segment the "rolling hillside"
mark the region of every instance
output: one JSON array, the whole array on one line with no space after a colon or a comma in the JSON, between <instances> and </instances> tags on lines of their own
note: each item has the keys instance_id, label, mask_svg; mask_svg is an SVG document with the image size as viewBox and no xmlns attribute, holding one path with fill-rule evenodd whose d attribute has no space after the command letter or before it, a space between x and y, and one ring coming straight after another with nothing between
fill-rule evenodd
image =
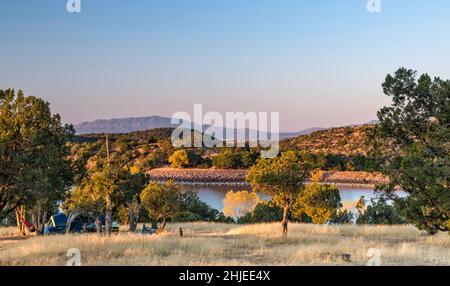
<instances>
[{"instance_id":1,"label":"rolling hillside","mask_svg":"<svg viewBox=\"0 0 450 286\"><path fill-rule=\"evenodd\" d=\"M367 132L373 125L333 128L314 132L308 135L302 135L280 141L281 150L290 150L305 151L316 154L321 153L325 154L338 155L335 159L331 158L326 170L344 171L349 170L367 170L366 161L353 161L353 157L360 157L368 154L370 148L366 144ZM168 158L175 150L170 141L171 134L173 129L166 128L137 131L124 134L110 134L109 138L112 158L119 160L131 166L137 166L141 169L150 169L164 167L169 165ZM91 168L99 158L105 158L105 136L101 134L78 135L73 142L71 147L74 158L83 160ZM212 157L224 151L219 148L208 149L204 148L192 148L191 151L196 153L200 161L193 167L202 168L210 168ZM353 169L347 166L348 160L352 160ZM239 152L238 149L232 152Z\"/></svg>"},{"instance_id":2,"label":"rolling hillside","mask_svg":"<svg viewBox=\"0 0 450 286\"><path fill-rule=\"evenodd\" d=\"M369 148L366 144L367 136L367 131L374 126L372 125L363 125L359 126L354 126L340 127L317 131L309 134L283 140L280 144L283 150L291 149L289 150L308 151L314 153L335 154L352 155L356 154L365 155L369 152Z\"/></svg>"}]
</instances>

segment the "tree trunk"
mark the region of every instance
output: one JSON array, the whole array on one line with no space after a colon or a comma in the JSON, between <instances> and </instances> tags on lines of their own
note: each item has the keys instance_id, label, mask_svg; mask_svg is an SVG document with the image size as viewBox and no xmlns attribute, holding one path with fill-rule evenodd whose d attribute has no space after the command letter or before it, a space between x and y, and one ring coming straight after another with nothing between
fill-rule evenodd
<instances>
[{"instance_id":1,"label":"tree trunk","mask_svg":"<svg viewBox=\"0 0 450 286\"><path fill-rule=\"evenodd\" d=\"M128 206L129 226L129 231L131 232L135 232L137 228L137 225L139 221L140 204L137 202L130 202L129 204L128 202Z\"/></svg>"},{"instance_id":2,"label":"tree trunk","mask_svg":"<svg viewBox=\"0 0 450 286\"><path fill-rule=\"evenodd\" d=\"M132 207L132 204L130 204L128 205L128 209L129 231L131 232L135 232L136 228L135 222L134 219L134 215Z\"/></svg>"},{"instance_id":3,"label":"tree trunk","mask_svg":"<svg viewBox=\"0 0 450 286\"><path fill-rule=\"evenodd\" d=\"M99 214L96 219L95 224L97 231L98 235L101 235L102 231L101 216L100 214Z\"/></svg>"},{"instance_id":4,"label":"tree trunk","mask_svg":"<svg viewBox=\"0 0 450 286\"><path fill-rule=\"evenodd\" d=\"M111 235L112 213L111 215L111 197L109 194L106 196L105 213L105 234L109 236Z\"/></svg>"},{"instance_id":5,"label":"tree trunk","mask_svg":"<svg viewBox=\"0 0 450 286\"><path fill-rule=\"evenodd\" d=\"M48 215L47 211L44 211L41 218L42 218L42 222L40 232L40 234L43 234L44 232L45 225L47 221L48 217Z\"/></svg>"},{"instance_id":6,"label":"tree trunk","mask_svg":"<svg viewBox=\"0 0 450 286\"><path fill-rule=\"evenodd\" d=\"M289 207L284 207L283 216L282 224L282 228L283 236L286 237L288 233L288 213Z\"/></svg>"},{"instance_id":7,"label":"tree trunk","mask_svg":"<svg viewBox=\"0 0 450 286\"><path fill-rule=\"evenodd\" d=\"M16 218L16 222L18 230L21 235L26 236L26 230L24 222L26 211L25 206L22 205L15 209Z\"/></svg>"},{"instance_id":8,"label":"tree trunk","mask_svg":"<svg viewBox=\"0 0 450 286\"><path fill-rule=\"evenodd\" d=\"M66 234L70 233L72 224L74 220L76 217L77 216L73 213L70 213L67 220L66 227Z\"/></svg>"},{"instance_id":9,"label":"tree trunk","mask_svg":"<svg viewBox=\"0 0 450 286\"><path fill-rule=\"evenodd\" d=\"M44 227L47 219L47 212L39 203L37 206L33 208L31 213L32 225L38 235L42 235L44 231Z\"/></svg>"},{"instance_id":10,"label":"tree trunk","mask_svg":"<svg viewBox=\"0 0 450 286\"><path fill-rule=\"evenodd\" d=\"M135 225L135 230L137 229L137 225L139 222L140 215L141 205L140 203L137 203L137 207L135 211L135 215L134 219Z\"/></svg>"},{"instance_id":11,"label":"tree trunk","mask_svg":"<svg viewBox=\"0 0 450 286\"><path fill-rule=\"evenodd\" d=\"M158 229L157 233L162 233L164 230L166 226L166 218L164 217L161 225Z\"/></svg>"}]
</instances>

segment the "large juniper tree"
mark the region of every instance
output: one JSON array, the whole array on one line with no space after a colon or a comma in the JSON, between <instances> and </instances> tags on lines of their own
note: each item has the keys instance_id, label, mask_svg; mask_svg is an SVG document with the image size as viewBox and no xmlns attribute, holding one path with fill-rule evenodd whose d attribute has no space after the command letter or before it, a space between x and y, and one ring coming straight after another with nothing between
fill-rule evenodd
<instances>
[{"instance_id":1,"label":"large juniper tree","mask_svg":"<svg viewBox=\"0 0 450 286\"><path fill-rule=\"evenodd\" d=\"M71 182L72 174L68 148L65 143L74 133L73 127L66 125L62 125L59 115L51 113L49 104L41 99L33 96L25 96L22 91L16 92L12 90L0 90L0 220L10 213L16 210L19 227L23 230L21 218L25 217L25 209L30 210L32 221L35 229L41 232L49 211L55 210L57 201L62 198Z\"/></svg>"},{"instance_id":2,"label":"large juniper tree","mask_svg":"<svg viewBox=\"0 0 450 286\"><path fill-rule=\"evenodd\" d=\"M388 74L383 85L384 93L392 98L392 105L383 108L377 113L380 123L375 130L375 143L390 144L390 149L379 150L384 160L383 171L391 180L390 186L384 186L383 189L389 191L408 222L415 224L418 228L433 234L439 231L449 231L450 227L450 81L431 77L425 73L418 78L416 71L401 68L392 75ZM396 196L392 191L395 186L399 186L408 193L408 197L403 199Z\"/></svg>"}]
</instances>

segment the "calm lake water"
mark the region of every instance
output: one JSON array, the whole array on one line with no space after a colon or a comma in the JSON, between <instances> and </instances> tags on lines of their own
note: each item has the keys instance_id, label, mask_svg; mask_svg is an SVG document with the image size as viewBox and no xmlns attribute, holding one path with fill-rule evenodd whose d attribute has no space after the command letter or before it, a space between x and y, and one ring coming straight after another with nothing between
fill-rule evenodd
<instances>
[{"instance_id":1,"label":"calm lake water","mask_svg":"<svg viewBox=\"0 0 450 286\"><path fill-rule=\"evenodd\" d=\"M194 191L198 193L200 199L212 207L221 211L223 210L223 200L227 192L231 190L236 191L246 190L250 191L251 190L249 186L240 185L224 184L220 184L216 185L183 185L181 190L188 191ZM341 200L344 206L345 207L353 205L361 196L364 196L367 202L370 202L370 199L376 197L373 189L367 188L349 188L339 187L340 192ZM261 198L266 199L270 199L270 197L260 194ZM400 195L404 195L402 192Z\"/></svg>"}]
</instances>

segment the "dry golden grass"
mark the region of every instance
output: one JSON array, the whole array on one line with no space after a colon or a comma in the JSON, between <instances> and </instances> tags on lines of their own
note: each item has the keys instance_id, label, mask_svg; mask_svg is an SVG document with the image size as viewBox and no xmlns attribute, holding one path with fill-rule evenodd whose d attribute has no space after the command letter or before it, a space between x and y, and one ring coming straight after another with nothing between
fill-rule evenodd
<instances>
[{"instance_id":1,"label":"dry golden grass","mask_svg":"<svg viewBox=\"0 0 450 286\"><path fill-rule=\"evenodd\" d=\"M0 227L0 237L7 236L17 235L18 233L18 231L16 227Z\"/></svg>"},{"instance_id":2,"label":"dry golden grass","mask_svg":"<svg viewBox=\"0 0 450 286\"><path fill-rule=\"evenodd\" d=\"M280 237L280 224L233 225L227 224L189 223L187 224L170 224L166 233L156 236L152 236L122 232L109 238L95 235L64 235L41 237L32 237L26 240L18 241L6 248L0 248L0 265L65 265L67 260L66 253L69 248L79 248L83 265L365 265L369 259L367 252L371 247L381 250L381 264L386 265L450 265L450 237L447 233L429 237L411 226L363 226L345 225L338 226L291 224L288 238ZM346 262L341 258L344 253L351 254L351 262ZM184 228L184 237L180 238L177 233L180 226Z\"/></svg>"}]
</instances>

